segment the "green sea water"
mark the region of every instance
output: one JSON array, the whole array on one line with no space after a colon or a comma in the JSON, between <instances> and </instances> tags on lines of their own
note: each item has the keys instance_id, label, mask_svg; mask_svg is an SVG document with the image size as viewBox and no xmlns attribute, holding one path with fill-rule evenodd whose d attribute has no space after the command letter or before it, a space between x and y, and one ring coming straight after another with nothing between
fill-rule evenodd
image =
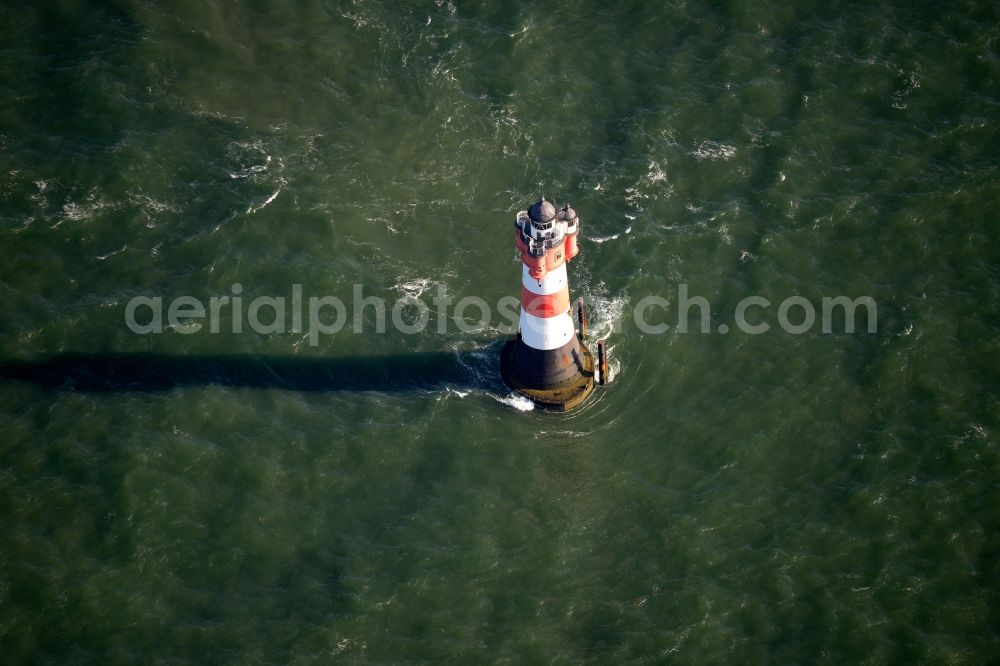
<instances>
[{"instance_id":1,"label":"green sea water","mask_svg":"<svg viewBox=\"0 0 1000 666\"><path fill-rule=\"evenodd\" d=\"M379 2L370 0L11 2L0 4L0 655L1 663L885 663L980 664L1000 659L1000 417L1000 247L995 238L1000 200L1000 5L990 2ZM241 284L244 307L256 297L335 296L350 303L355 285L390 304L410 294L428 305L439 289L489 302L520 293L512 219L541 194L574 205L582 220L580 254L569 266L571 292L590 306L589 342L609 341L614 381L569 415L543 412L511 396L497 377L500 319L477 330L433 309L423 333L375 332L374 312L312 344L307 333L174 327L141 336L126 326L126 306L134 297L222 297ZM843 314L795 334L779 326L779 303L800 296L820 314L823 297L873 298L878 310L847 333ZM677 331L679 286L709 302L709 332L693 307L689 333ZM769 300L746 317L771 329L755 336L738 329L734 312L748 295ZM672 326L663 334L643 333L634 320L635 305L649 295L670 303L643 310L647 321Z\"/></svg>"}]
</instances>

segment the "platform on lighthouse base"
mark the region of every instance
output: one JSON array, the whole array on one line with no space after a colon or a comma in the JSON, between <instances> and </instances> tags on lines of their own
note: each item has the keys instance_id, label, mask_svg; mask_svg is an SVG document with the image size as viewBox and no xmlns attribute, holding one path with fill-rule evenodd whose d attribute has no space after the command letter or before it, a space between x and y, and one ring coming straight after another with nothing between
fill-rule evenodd
<instances>
[{"instance_id":1,"label":"platform on lighthouse base","mask_svg":"<svg viewBox=\"0 0 1000 666\"><path fill-rule=\"evenodd\" d=\"M594 379L595 371L594 357L584 344L580 343L579 348L582 352L583 367L574 377L561 383L545 387L527 386L516 378L511 371L513 363L515 349L520 342L519 337L515 336L507 340L501 351L500 360L501 377L507 386L529 399L540 408L558 411L570 411L582 403L593 391L595 383Z\"/></svg>"}]
</instances>

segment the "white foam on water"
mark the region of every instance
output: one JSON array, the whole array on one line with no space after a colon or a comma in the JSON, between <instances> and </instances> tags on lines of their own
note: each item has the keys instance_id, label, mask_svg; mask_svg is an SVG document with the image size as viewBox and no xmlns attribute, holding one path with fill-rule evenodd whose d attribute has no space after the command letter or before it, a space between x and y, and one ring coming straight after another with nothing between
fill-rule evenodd
<instances>
[{"instance_id":1,"label":"white foam on water","mask_svg":"<svg viewBox=\"0 0 1000 666\"><path fill-rule=\"evenodd\" d=\"M723 241L728 245L732 245L733 241L728 225L724 224L719 227L718 232Z\"/></svg>"},{"instance_id":2,"label":"white foam on water","mask_svg":"<svg viewBox=\"0 0 1000 666\"><path fill-rule=\"evenodd\" d=\"M665 170L658 164L654 161L650 160L648 167L648 170L645 179L649 183L667 182L667 175Z\"/></svg>"},{"instance_id":3,"label":"white foam on water","mask_svg":"<svg viewBox=\"0 0 1000 666\"><path fill-rule=\"evenodd\" d=\"M598 340L610 338L617 323L623 314L627 301L627 296L623 294L612 299L600 296L593 297L588 309L588 339Z\"/></svg>"},{"instance_id":4,"label":"white foam on water","mask_svg":"<svg viewBox=\"0 0 1000 666\"><path fill-rule=\"evenodd\" d=\"M608 358L608 375L607 382L608 384L612 383L619 373L621 369L621 365L615 354L613 352L616 347L610 346L606 347L606 351Z\"/></svg>"},{"instance_id":5,"label":"white foam on water","mask_svg":"<svg viewBox=\"0 0 1000 666\"><path fill-rule=\"evenodd\" d=\"M498 402L519 411L531 411L535 409L535 404L529 399L521 395L512 392L507 396L501 396L490 393L489 395Z\"/></svg>"},{"instance_id":6,"label":"white foam on water","mask_svg":"<svg viewBox=\"0 0 1000 666\"><path fill-rule=\"evenodd\" d=\"M706 159L717 160L728 160L735 156L737 151L735 146L725 144L717 141L707 140L701 143L698 148L690 153L694 158L702 160Z\"/></svg>"},{"instance_id":7,"label":"white foam on water","mask_svg":"<svg viewBox=\"0 0 1000 666\"><path fill-rule=\"evenodd\" d=\"M398 282L392 287L404 297L418 298L432 287L441 283L430 278L422 277Z\"/></svg>"},{"instance_id":8,"label":"white foam on water","mask_svg":"<svg viewBox=\"0 0 1000 666\"><path fill-rule=\"evenodd\" d=\"M532 438L538 440L550 440L556 438L568 438L572 439L588 437L594 431L582 431L560 430L549 431L543 430L539 430L534 433Z\"/></svg>"},{"instance_id":9,"label":"white foam on water","mask_svg":"<svg viewBox=\"0 0 1000 666\"><path fill-rule=\"evenodd\" d=\"M535 26L530 23L525 23L519 31L508 33L508 37L514 40L514 44L515 48L519 46L534 28Z\"/></svg>"},{"instance_id":10,"label":"white foam on water","mask_svg":"<svg viewBox=\"0 0 1000 666\"><path fill-rule=\"evenodd\" d=\"M248 214L253 214L264 208L275 200L282 190L283 180L277 190L270 195L259 204L250 204L244 213Z\"/></svg>"},{"instance_id":11,"label":"white foam on water","mask_svg":"<svg viewBox=\"0 0 1000 666\"><path fill-rule=\"evenodd\" d=\"M103 261L112 256L125 252L127 248L127 245L123 245L120 249L101 256L97 256L96 259Z\"/></svg>"},{"instance_id":12,"label":"white foam on water","mask_svg":"<svg viewBox=\"0 0 1000 666\"><path fill-rule=\"evenodd\" d=\"M248 178L260 173L266 172L271 161L271 156L267 155L264 164L250 166L238 171L228 172L231 179Z\"/></svg>"},{"instance_id":13,"label":"white foam on water","mask_svg":"<svg viewBox=\"0 0 1000 666\"><path fill-rule=\"evenodd\" d=\"M921 76L922 72L920 67L911 72L907 72L901 68L897 67L892 67L898 75L906 79L906 83L892 95L892 108L900 110L908 108L908 98L915 90L921 86Z\"/></svg>"},{"instance_id":14,"label":"white foam on water","mask_svg":"<svg viewBox=\"0 0 1000 666\"><path fill-rule=\"evenodd\" d=\"M127 196L128 203L140 207L147 213L178 212L182 210L180 207L161 201L140 192L130 192Z\"/></svg>"},{"instance_id":15,"label":"white foam on water","mask_svg":"<svg viewBox=\"0 0 1000 666\"><path fill-rule=\"evenodd\" d=\"M50 228L54 229L57 228L67 221L82 221L90 219L94 214L105 208L117 208L120 204L110 203L98 198L97 190L91 190L86 199L86 203L68 202L63 205L60 212L58 221Z\"/></svg>"},{"instance_id":16,"label":"white foam on water","mask_svg":"<svg viewBox=\"0 0 1000 666\"><path fill-rule=\"evenodd\" d=\"M654 200L670 196L673 192L674 188L669 180L666 168L666 163L661 163L651 159L648 164L647 173L640 177L634 184L625 188L624 199L626 204L636 210L643 210L642 202L652 199Z\"/></svg>"},{"instance_id":17,"label":"white foam on water","mask_svg":"<svg viewBox=\"0 0 1000 666\"><path fill-rule=\"evenodd\" d=\"M440 8L443 7L447 10L450 15L455 15L457 11L457 7L452 0L435 0L435 5Z\"/></svg>"},{"instance_id":18,"label":"white foam on water","mask_svg":"<svg viewBox=\"0 0 1000 666\"><path fill-rule=\"evenodd\" d=\"M608 241L615 240L619 238L623 235L627 235L631 233L633 227L629 226L623 232L603 237L592 237L588 239L595 243L600 244ZM635 219L632 217L628 219Z\"/></svg>"},{"instance_id":19,"label":"white foam on water","mask_svg":"<svg viewBox=\"0 0 1000 666\"><path fill-rule=\"evenodd\" d=\"M452 387L446 387L444 391L439 393L436 398L436 401L446 400L452 396L456 396L461 399L467 397L472 392L468 390L464 391L451 388Z\"/></svg>"},{"instance_id":20,"label":"white foam on water","mask_svg":"<svg viewBox=\"0 0 1000 666\"><path fill-rule=\"evenodd\" d=\"M85 219L90 215L87 209L74 202L70 202L63 205L62 210L62 217L69 220L75 221Z\"/></svg>"}]
</instances>

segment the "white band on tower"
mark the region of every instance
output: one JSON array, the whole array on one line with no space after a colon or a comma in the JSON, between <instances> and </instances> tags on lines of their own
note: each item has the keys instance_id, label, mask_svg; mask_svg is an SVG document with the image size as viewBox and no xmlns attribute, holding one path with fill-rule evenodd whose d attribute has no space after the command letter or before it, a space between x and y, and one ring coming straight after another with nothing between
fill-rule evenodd
<instances>
[{"instance_id":1,"label":"white band on tower","mask_svg":"<svg viewBox=\"0 0 1000 666\"><path fill-rule=\"evenodd\" d=\"M575 335L575 328L573 320L568 310L564 313L549 317L540 318L530 314L522 307L520 315L520 332L522 341L531 348L542 350L550 350L557 349L568 343Z\"/></svg>"},{"instance_id":2,"label":"white band on tower","mask_svg":"<svg viewBox=\"0 0 1000 666\"><path fill-rule=\"evenodd\" d=\"M562 289L568 289L568 281L566 265L567 264L563 263L551 271L547 272L541 279L537 279L531 276L528 267L522 264L522 284L524 288L535 294L546 295L556 293Z\"/></svg>"}]
</instances>

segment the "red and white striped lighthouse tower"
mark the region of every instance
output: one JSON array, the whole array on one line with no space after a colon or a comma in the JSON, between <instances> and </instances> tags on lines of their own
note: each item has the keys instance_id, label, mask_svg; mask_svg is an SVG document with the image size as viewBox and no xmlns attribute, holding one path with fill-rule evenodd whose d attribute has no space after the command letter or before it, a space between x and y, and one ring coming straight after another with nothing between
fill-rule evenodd
<instances>
[{"instance_id":1,"label":"red and white striped lighthouse tower","mask_svg":"<svg viewBox=\"0 0 1000 666\"><path fill-rule=\"evenodd\" d=\"M594 364L592 355L583 343L584 330L577 336L571 311L566 263L579 253L577 238L579 223L576 212L568 205L557 211L554 205L543 197L526 211L519 212L516 221L516 245L522 260L521 308L518 335L506 343L501 353L501 375L506 384L541 406L565 411L573 408L589 395L594 385Z\"/></svg>"}]
</instances>

